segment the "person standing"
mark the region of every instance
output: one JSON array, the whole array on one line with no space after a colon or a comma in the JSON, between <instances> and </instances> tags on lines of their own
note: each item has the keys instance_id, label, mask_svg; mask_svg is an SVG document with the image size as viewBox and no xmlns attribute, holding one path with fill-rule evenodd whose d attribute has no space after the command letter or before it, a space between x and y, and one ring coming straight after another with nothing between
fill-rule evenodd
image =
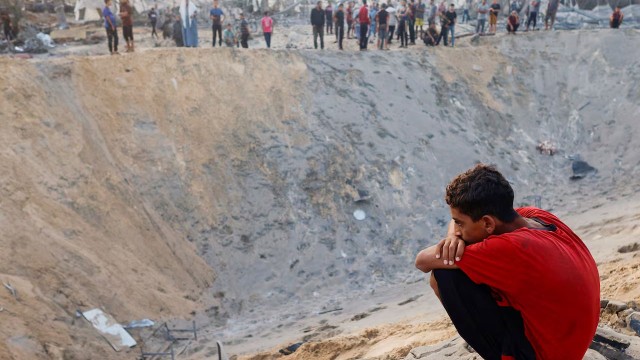
<instances>
[{"instance_id":1,"label":"person standing","mask_svg":"<svg viewBox=\"0 0 640 360\"><path fill-rule=\"evenodd\" d=\"M105 4L102 13L105 20L104 25L106 30L108 41L108 46L109 50L112 55L118 54L118 36L117 32L115 15L112 12L110 8L112 4L112 0L104 0Z\"/></svg>"},{"instance_id":2,"label":"person standing","mask_svg":"<svg viewBox=\"0 0 640 360\"><path fill-rule=\"evenodd\" d=\"M388 35L387 44L386 48L389 49L389 45L392 43L392 39L394 35L397 25L397 21L396 10L393 6L389 5L391 6L387 6L386 10L388 14Z\"/></svg>"},{"instance_id":3,"label":"person standing","mask_svg":"<svg viewBox=\"0 0 640 360\"><path fill-rule=\"evenodd\" d=\"M331 3L330 1L325 9L325 20L326 28L325 33L328 34L333 34L333 8Z\"/></svg>"},{"instance_id":4,"label":"person standing","mask_svg":"<svg viewBox=\"0 0 640 360\"><path fill-rule=\"evenodd\" d=\"M261 21L262 28L267 48L270 48L271 42L271 37L273 29L273 19L269 16L269 12L265 10L264 15L264 16Z\"/></svg>"},{"instance_id":5,"label":"person standing","mask_svg":"<svg viewBox=\"0 0 640 360\"><path fill-rule=\"evenodd\" d=\"M378 25L376 20L378 11L378 8L377 3L373 2L370 8L369 13L369 17L371 24L370 24L368 37L369 37L371 43L373 43L373 39L376 37L377 33L377 27Z\"/></svg>"},{"instance_id":6,"label":"person standing","mask_svg":"<svg viewBox=\"0 0 640 360\"><path fill-rule=\"evenodd\" d=\"M120 15L122 22L123 33L123 37L126 42L127 46L126 52L133 52L134 50L133 25L133 12L129 3L129 0L121 0L120 5Z\"/></svg>"},{"instance_id":7,"label":"person standing","mask_svg":"<svg viewBox=\"0 0 640 360\"><path fill-rule=\"evenodd\" d=\"M389 14L386 10L387 7L386 4L382 4L381 9L376 15L376 21L378 28L378 47L381 51L385 49L385 41L388 35L389 28L388 23ZM388 50L388 45L387 48Z\"/></svg>"},{"instance_id":8,"label":"person standing","mask_svg":"<svg viewBox=\"0 0 640 360\"><path fill-rule=\"evenodd\" d=\"M335 24L335 28L339 50L343 50L344 29L345 23L345 18L344 7L342 3L340 3L337 10L334 14L334 18L333 19Z\"/></svg>"},{"instance_id":9,"label":"person standing","mask_svg":"<svg viewBox=\"0 0 640 360\"><path fill-rule=\"evenodd\" d=\"M179 10L181 19L182 31L182 35L183 43L185 47L198 47L197 19L197 8L192 0L182 0Z\"/></svg>"},{"instance_id":10,"label":"person standing","mask_svg":"<svg viewBox=\"0 0 640 360\"><path fill-rule=\"evenodd\" d=\"M172 26L172 38L174 41L177 47L184 47L183 33L182 22L180 15L175 15L176 18ZM170 14L169 16L174 16Z\"/></svg>"},{"instance_id":11,"label":"person standing","mask_svg":"<svg viewBox=\"0 0 640 360\"><path fill-rule=\"evenodd\" d=\"M476 34L484 34L487 17L487 15L489 11L489 7L486 1L487 0L482 0L481 4L478 5L478 7L477 12L478 12L476 28Z\"/></svg>"},{"instance_id":12,"label":"person standing","mask_svg":"<svg viewBox=\"0 0 640 360\"><path fill-rule=\"evenodd\" d=\"M614 29L618 29L622 23L623 21L624 16L619 6L616 6L615 10L614 11L610 17L610 28Z\"/></svg>"},{"instance_id":13,"label":"person standing","mask_svg":"<svg viewBox=\"0 0 640 360\"><path fill-rule=\"evenodd\" d=\"M451 35L451 47L454 47L455 41L455 26L457 22L457 12L456 14L454 3L450 4L449 10L445 13L445 15L448 20L448 31ZM447 43L445 40L445 45L446 47Z\"/></svg>"},{"instance_id":14,"label":"person standing","mask_svg":"<svg viewBox=\"0 0 640 360\"><path fill-rule=\"evenodd\" d=\"M9 42L15 39L15 35L13 30L13 26L10 14L7 10L2 10L0 14L0 21L2 21L5 40Z\"/></svg>"},{"instance_id":15,"label":"person standing","mask_svg":"<svg viewBox=\"0 0 640 360\"><path fill-rule=\"evenodd\" d=\"M314 48L318 50L318 45L317 40L319 36L320 39L320 45L321 49L324 49L324 42L323 38L324 32L324 26L325 16L324 12L322 8L322 2L318 1L316 7L311 10L310 20L313 28L313 34Z\"/></svg>"},{"instance_id":16,"label":"person standing","mask_svg":"<svg viewBox=\"0 0 640 360\"><path fill-rule=\"evenodd\" d=\"M470 20L469 11L471 4L471 0L465 0L463 6L463 12L462 19L462 23L466 23Z\"/></svg>"},{"instance_id":17,"label":"person standing","mask_svg":"<svg viewBox=\"0 0 640 360\"><path fill-rule=\"evenodd\" d=\"M366 0L363 0L363 4L359 11L358 17L358 21L360 25L360 38L359 36L360 44L360 50L362 51L367 50L368 38L368 29L370 24L369 13Z\"/></svg>"},{"instance_id":18,"label":"person standing","mask_svg":"<svg viewBox=\"0 0 640 360\"><path fill-rule=\"evenodd\" d=\"M516 11L514 10L508 18L506 27L509 34L513 34L515 35L517 30L520 24L520 20L518 15Z\"/></svg>"},{"instance_id":19,"label":"person standing","mask_svg":"<svg viewBox=\"0 0 640 360\"><path fill-rule=\"evenodd\" d=\"M407 48L406 37L406 2L403 0L402 1L397 13L398 15L398 36L401 42L400 48Z\"/></svg>"},{"instance_id":20,"label":"person standing","mask_svg":"<svg viewBox=\"0 0 640 360\"><path fill-rule=\"evenodd\" d=\"M156 39L158 38L157 31L156 33L157 17L157 13L156 6L155 6L153 7L152 7L148 14L148 18L149 18L152 29L151 37L152 35L152 38L155 34Z\"/></svg>"},{"instance_id":21,"label":"person standing","mask_svg":"<svg viewBox=\"0 0 640 360\"><path fill-rule=\"evenodd\" d=\"M439 45L442 40L443 42L445 47L448 46L449 28L450 30L451 21L449 17L447 15L448 11L446 11L440 14L441 26L441 31L438 39L435 45Z\"/></svg>"},{"instance_id":22,"label":"person standing","mask_svg":"<svg viewBox=\"0 0 640 360\"><path fill-rule=\"evenodd\" d=\"M554 24L556 19L556 15L558 8L559 4L559 0L549 0L546 13L545 16L545 30L548 30L553 29Z\"/></svg>"},{"instance_id":23,"label":"person standing","mask_svg":"<svg viewBox=\"0 0 640 360\"><path fill-rule=\"evenodd\" d=\"M414 0L411 0L410 4L407 8L407 23L409 38L409 45L415 45L415 12L416 8Z\"/></svg>"},{"instance_id":24,"label":"person standing","mask_svg":"<svg viewBox=\"0 0 640 360\"><path fill-rule=\"evenodd\" d=\"M490 10L490 23L489 32L495 34L497 30L497 24L498 16L500 12L501 8L501 6L498 0L493 0L493 2L490 7L489 12Z\"/></svg>"},{"instance_id":25,"label":"person standing","mask_svg":"<svg viewBox=\"0 0 640 360\"><path fill-rule=\"evenodd\" d=\"M436 20L438 13L438 6L435 4L435 0L430 0L429 11L428 20L428 24L429 26L433 24L434 25L436 24Z\"/></svg>"},{"instance_id":26,"label":"person standing","mask_svg":"<svg viewBox=\"0 0 640 360\"><path fill-rule=\"evenodd\" d=\"M353 1L349 1L346 11L347 31L347 39L351 39L351 35L353 30Z\"/></svg>"},{"instance_id":27,"label":"person standing","mask_svg":"<svg viewBox=\"0 0 640 360\"><path fill-rule=\"evenodd\" d=\"M244 13L240 13L240 40L241 38L240 44L244 49L248 48L248 42L250 35L249 25L244 15Z\"/></svg>"},{"instance_id":28,"label":"person standing","mask_svg":"<svg viewBox=\"0 0 640 360\"><path fill-rule=\"evenodd\" d=\"M218 38L219 46L222 46L222 25L224 21L225 16L223 11L219 7L219 0L214 0L213 7L210 11L210 18L212 22L212 46L215 47L216 45L216 38Z\"/></svg>"},{"instance_id":29,"label":"person standing","mask_svg":"<svg viewBox=\"0 0 640 360\"><path fill-rule=\"evenodd\" d=\"M525 31L528 31L531 23L533 22L533 30L537 29L536 28L537 22L537 18L540 8L541 4L541 0L532 0L529 5L529 15L528 17Z\"/></svg>"},{"instance_id":30,"label":"person standing","mask_svg":"<svg viewBox=\"0 0 640 360\"><path fill-rule=\"evenodd\" d=\"M418 2L416 6L415 25L415 32L420 34L420 38L424 32L423 28L424 26L424 19L426 11L426 4L423 3L422 0L418 0Z\"/></svg>"}]
</instances>

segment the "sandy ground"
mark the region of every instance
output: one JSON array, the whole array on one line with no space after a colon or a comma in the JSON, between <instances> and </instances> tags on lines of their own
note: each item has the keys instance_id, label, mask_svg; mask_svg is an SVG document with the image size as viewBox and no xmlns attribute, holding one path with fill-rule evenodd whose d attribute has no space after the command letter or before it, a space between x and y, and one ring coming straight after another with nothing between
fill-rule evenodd
<instances>
[{"instance_id":1,"label":"sandy ground","mask_svg":"<svg viewBox=\"0 0 640 360\"><path fill-rule=\"evenodd\" d=\"M455 48L426 49L419 45L400 51L306 51L310 43L304 28L274 38L274 50L200 49L156 48L141 27L137 53L107 57L105 44L59 47L51 54L28 60L0 57L2 93L0 97L2 193L0 224L7 230L0 241L0 279L17 287L19 298L0 290L0 318L11 326L0 328L0 351L11 359L60 358L93 359L130 359L139 349L116 353L81 319L75 319L75 310L101 307L121 322L143 318L197 320L201 336L182 355L196 359L215 356L215 340L223 341L228 354L257 359L275 358L280 347L306 339L310 341L291 358L400 359L413 347L449 338L455 333L412 263L415 252L441 236L447 217L441 191L452 176L479 161L497 163L515 186L518 205L539 194L544 208L557 212L584 238L600 264L604 297L638 301L637 252L621 254L616 251L637 238L639 163L637 128L640 71L636 30L596 30L485 37L476 46L465 39ZM570 181L572 159L580 155L599 171L578 182ZM551 140L560 150L554 158L536 153L535 147L540 140ZM359 222L352 215L357 208L366 211L367 220ZM614 49L627 48L627 56L619 56ZM291 42L298 50L282 50Z\"/></svg>"}]
</instances>

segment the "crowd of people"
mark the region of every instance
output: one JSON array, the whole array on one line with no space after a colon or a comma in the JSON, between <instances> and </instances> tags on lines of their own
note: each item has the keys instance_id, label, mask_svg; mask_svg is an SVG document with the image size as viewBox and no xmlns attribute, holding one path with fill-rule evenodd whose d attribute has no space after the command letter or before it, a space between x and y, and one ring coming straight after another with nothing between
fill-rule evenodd
<instances>
[{"instance_id":1,"label":"crowd of people","mask_svg":"<svg viewBox=\"0 0 640 360\"><path fill-rule=\"evenodd\" d=\"M479 35L495 34L498 30L498 20L503 11L500 0L466 0L460 10L453 3L447 5L445 0L423 0L390 0L386 3L368 2L364 0L359 4L351 0L334 6L330 1L324 9L322 1L318 1L310 13L314 49L325 49L325 35L333 36L339 50L344 50L344 39L357 39L360 51L366 51L370 43L380 50L388 50L395 39L401 49L415 44L420 39L426 46L455 46L458 12L462 13L461 24L471 21L470 11L475 9L476 17L475 33ZM252 31L243 13L239 13L239 21L229 21L219 4L219 0L213 0L213 6L209 11L212 33L212 46L242 47L247 49ZM192 0L181 0L177 14L169 14L169 21L173 21L172 30L168 35L163 24L163 36L172 38L178 46L198 47L198 10ZM542 0L530 0L523 9L517 0L511 0L504 27L509 34L515 34L522 28L520 14L525 14L524 31L537 30ZM122 21L122 33L126 43L126 52L134 51L133 24L133 12L128 0L121 0L119 15ZM102 12L108 40L109 51L113 54L118 54L118 35L115 15L111 10L112 0L105 0L105 6ZM268 12L264 12L260 24L266 47L270 49L274 23ZM549 0L544 15L544 29L548 30L553 28L560 0ZM621 25L624 17L618 6L610 17L610 28L617 28ZM155 6L148 14L153 36L158 37L156 30L158 15Z\"/></svg>"}]
</instances>

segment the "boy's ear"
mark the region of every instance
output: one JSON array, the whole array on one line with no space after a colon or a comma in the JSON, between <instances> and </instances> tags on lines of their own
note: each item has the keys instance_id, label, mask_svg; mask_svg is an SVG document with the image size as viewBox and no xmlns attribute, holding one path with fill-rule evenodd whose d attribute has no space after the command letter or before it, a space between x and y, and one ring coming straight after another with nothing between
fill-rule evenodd
<instances>
[{"instance_id":1,"label":"boy's ear","mask_svg":"<svg viewBox=\"0 0 640 360\"><path fill-rule=\"evenodd\" d=\"M487 234L491 235L494 233L496 226L496 220L493 216L485 215L482 218L483 226Z\"/></svg>"}]
</instances>

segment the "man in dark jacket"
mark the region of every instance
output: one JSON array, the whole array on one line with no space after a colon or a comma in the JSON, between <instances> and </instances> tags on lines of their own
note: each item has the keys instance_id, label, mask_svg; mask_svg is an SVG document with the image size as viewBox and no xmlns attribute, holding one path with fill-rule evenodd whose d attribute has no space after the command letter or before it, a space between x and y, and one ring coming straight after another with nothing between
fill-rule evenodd
<instances>
[{"instance_id":1,"label":"man in dark jacket","mask_svg":"<svg viewBox=\"0 0 640 360\"><path fill-rule=\"evenodd\" d=\"M344 27L345 23L345 18L344 7L341 2L338 7L338 10L334 13L333 18L334 20L336 33L339 49L343 50Z\"/></svg>"},{"instance_id":2,"label":"man in dark jacket","mask_svg":"<svg viewBox=\"0 0 640 360\"><path fill-rule=\"evenodd\" d=\"M321 49L324 49L324 34L325 14L322 8L322 2L318 0L317 5L314 9L311 10L310 19L313 29L314 46L316 50L318 48L317 39L319 35L320 41Z\"/></svg>"}]
</instances>

